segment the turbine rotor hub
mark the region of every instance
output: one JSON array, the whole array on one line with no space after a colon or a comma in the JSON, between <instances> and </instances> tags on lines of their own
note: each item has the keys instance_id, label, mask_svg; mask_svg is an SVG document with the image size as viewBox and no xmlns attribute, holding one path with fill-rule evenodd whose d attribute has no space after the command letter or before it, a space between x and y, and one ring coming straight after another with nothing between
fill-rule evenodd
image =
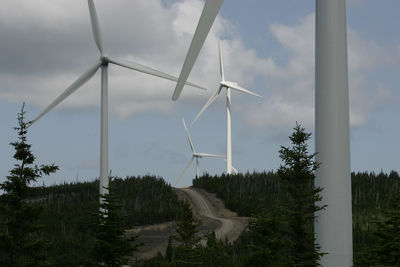
<instances>
[{"instance_id":1,"label":"turbine rotor hub","mask_svg":"<svg viewBox=\"0 0 400 267\"><path fill-rule=\"evenodd\" d=\"M109 63L109 59L108 56L104 55L101 55L100 60L102 64L103 65L107 65Z\"/></svg>"}]
</instances>

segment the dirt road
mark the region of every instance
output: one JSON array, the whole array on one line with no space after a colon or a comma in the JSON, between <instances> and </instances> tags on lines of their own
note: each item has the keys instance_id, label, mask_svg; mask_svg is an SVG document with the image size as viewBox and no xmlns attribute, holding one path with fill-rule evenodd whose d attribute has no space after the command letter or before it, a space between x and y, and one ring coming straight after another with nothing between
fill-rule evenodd
<instances>
[{"instance_id":1,"label":"dirt road","mask_svg":"<svg viewBox=\"0 0 400 267\"><path fill-rule=\"evenodd\" d=\"M224 203L213 194L211 194L201 189L193 188L182 188L176 190L179 195L187 199L191 203L194 214L201 223L201 230L207 229L215 231L216 237L221 240L226 240L229 242L235 241L247 225L247 218L237 216L237 214L225 208Z\"/></svg>"},{"instance_id":2,"label":"dirt road","mask_svg":"<svg viewBox=\"0 0 400 267\"><path fill-rule=\"evenodd\" d=\"M237 214L225 208L223 201L219 199L212 194L200 189L194 188L174 188L175 193L182 199L186 199L190 202L195 217L200 222L199 231L200 236L213 230L218 238L225 241L232 242L236 240L247 225L248 218L242 217L238 217ZM143 226L134 229L128 230L128 233L139 235L139 241L144 243L135 254L136 257L141 258L149 258L155 256L159 252L164 253L167 246L169 236L175 234L175 222L169 222L155 225Z\"/></svg>"}]
</instances>

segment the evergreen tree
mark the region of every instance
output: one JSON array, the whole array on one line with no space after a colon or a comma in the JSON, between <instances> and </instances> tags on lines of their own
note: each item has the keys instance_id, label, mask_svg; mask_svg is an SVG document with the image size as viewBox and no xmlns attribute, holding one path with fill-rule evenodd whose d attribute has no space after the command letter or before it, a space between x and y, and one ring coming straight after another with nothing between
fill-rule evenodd
<instances>
[{"instance_id":1,"label":"evergreen tree","mask_svg":"<svg viewBox=\"0 0 400 267\"><path fill-rule=\"evenodd\" d=\"M247 266L293 266L292 257L289 256L291 252L290 249L294 244L288 235L288 225L286 220L287 214L286 210L280 206L269 210L263 209L262 211L249 221L249 233L251 238L251 242L248 246L249 253L247 259Z\"/></svg>"},{"instance_id":2,"label":"evergreen tree","mask_svg":"<svg viewBox=\"0 0 400 267\"><path fill-rule=\"evenodd\" d=\"M197 236L198 230L198 226L199 226L198 222L194 219L190 205L188 201L184 201L182 205L182 209L180 213L176 228L177 235L173 236L175 240L181 243L181 245L188 248L192 248L200 241L200 237Z\"/></svg>"},{"instance_id":3,"label":"evergreen tree","mask_svg":"<svg viewBox=\"0 0 400 267\"><path fill-rule=\"evenodd\" d=\"M379 264L379 266L398 266L400 263L400 193L395 194L389 202L389 208L382 211L382 218L376 222L376 230L374 234L377 238L377 243L374 252L375 263Z\"/></svg>"},{"instance_id":4,"label":"evergreen tree","mask_svg":"<svg viewBox=\"0 0 400 267\"><path fill-rule=\"evenodd\" d=\"M173 238L180 243L175 249L175 262L176 266L197 266L201 265L201 258L200 252L198 248L198 244L201 238L197 235L198 231L198 222L194 219L191 208L189 202L185 201L182 205L182 209L179 218L177 222L176 230L177 234Z\"/></svg>"},{"instance_id":5,"label":"evergreen tree","mask_svg":"<svg viewBox=\"0 0 400 267\"><path fill-rule=\"evenodd\" d=\"M43 239L40 233L41 226L38 221L42 210L38 205L32 204L28 197L31 188L28 186L44 175L49 175L59 169L55 164L38 166L34 164L36 158L31 151L31 145L27 143L27 130L29 123L25 122L24 103L18 116L18 127L14 128L18 135L18 140L9 144L14 148L15 152L13 156L17 162L6 178L6 181L0 184L0 189L5 192L0 198L0 211L1 215L0 224L0 266L33 266L37 265L41 266L46 264L46 243Z\"/></svg>"},{"instance_id":6,"label":"evergreen tree","mask_svg":"<svg viewBox=\"0 0 400 267\"><path fill-rule=\"evenodd\" d=\"M286 203L288 230L289 237L293 243L290 254L293 258L294 266L317 266L319 260L323 254L319 251L320 247L316 244L314 234L314 226L315 212L325 208L317 205L317 201L321 201L320 193L322 189L314 186L315 178L315 172L320 164L314 160L315 154L309 154L307 142L310 138L311 134L304 131L306 130L296 123L293 134L289 137L292 143L292 147L287 147L281 146L280 157L283 162L277 173L280 178L286 182L288 190L288 198Z\"/></svg>"},{"instance_id":7,"label":"evergreen tree","mask_svg":"<svg viewBox=\"0 0 400 267\"><path fill-rule=\"evenodd\" d=\"M174 259L174 249L172 245L172 236L169 236L168 243L165 254L165 258L168 262L172 262Z\"/></svg>"},{"instance_id":8,"label":"evergreen tree","mask_svg":"<svg viewBox=\"0 0 400 267\"><path fill-rule=\"evenodd\" d=\"M206 246L202 250L202 266L220 266L218 267L227 266L232 266L232 255L230 255L228 249L229 245L217 239L214 231L206 234L205 237L207 241Z\"/></svg>"},{"instance_id":9,"label":"evergreen tree","mask_svg":"<svg viewBox=\"0 0 400 267\"><path fill-rule=\"evenodd\" d=\"M127 256L129 255L141 245L133 245L133 243L137 238L137 236L127 237L123 228L123 218L120 212L121 208L116 198L110 190L109 194L102 195L102 201L99 206L98 212L96 214L96 221L93 228L96 238L92 253L92 264L96 266L120 266L127 263L128 259Z\"/></svg>"}]
</instances>

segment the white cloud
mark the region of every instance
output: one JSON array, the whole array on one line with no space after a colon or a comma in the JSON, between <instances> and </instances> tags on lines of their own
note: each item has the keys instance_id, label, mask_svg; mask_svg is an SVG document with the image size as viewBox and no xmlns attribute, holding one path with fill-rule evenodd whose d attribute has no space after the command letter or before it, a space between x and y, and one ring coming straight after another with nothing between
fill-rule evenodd
<instances>
[{"instance_id":1,"label":"white cloud","mask_svg":"<svg viewBox=\"0 0 400 267\"><path fill-rule=\"evenodd\" d=\"M179 104L197 111L218 85L219 76L217 38L223 35L222 46L226 79L234 81L248 88L263 95L264 99L260 101L244 97L241 106L245 111L242 119L253 127L265 127L277 129L292 127L295 120L312 129L314 118L314 14L309 14L294 25L272 24L270 30L288 57L284 64L278 64L274 58L262 58L252 49L247 48L229 20L219 15L216 20L191 74L190 80L208 87L212 91L205 93L186 86ZM25 100L28 104L46 106L98 59L98 52L92 37L87 4L83 1L43 0L38 1L22 0L0 0L0 49L7 52L0 55L0 99L12 102ZM199 0L185 0L166 5L160 0L115 1L99 0L96 4L106 50L111 56L135 61L177 76L182 65L204 3ZM176 112L177 103L170 101L174 87L174 83L110 65L109 72L109 107L112 114L122 119L144 112L167 114ZM393 59L385 48L373 42L364 40L356 31L349 29L349 53L351 120L352 126L362 126L368 119L368 113L388 97L383 85L369 85L367 74L378 66L389 64ZM99 107L100 95L100 77L97 73L93 78L60 106L57 110Z\"/></svg>"},{"instance_id":2,"label":"white cloud","mask_svg":"<svg viewBox=\"0 0 400 267\"><path fill-rule=\"evenodd\" d=\"M289 56L285 65L271 69L267 69L261 74L265 77L268 88L264 102L252 107L244 119L251 125L257 127L267 127L273 131L293 126L296 120L308 128L314 128L314 91L315 37L314 33L315 27L315 14L309 14L295 25L274 24L270 26L271 32ZM348 41L350 107L350 122L353 127L363 126L368 120L369 113L380 106L390 95L383 85L377 86L373 83L369 84L368 75L379 67L394 63L387 49L371 41L364 40L356 31L349 29L348 34ZM275 62L273 57L263 61Z\"/></svg>"},{"instance_id":3,"label":"white cloud","mask_svg":"<svg viewBox=\"0 0 400 267\"><path fill-rule=\"evenodd\" d=\"M92 37L87 4L81 2L54 0L41 0L40 4L28 0L4 1L0 2L0 20L3 24L0 28L0 34L9 41L2 44L0 48L7 52L0 67L0 76L2 83L0 90L0 99L18 103L23 100L35 105L46 106L97 60L98 52ZM142 1L96 1L96 6L100 21L105 49L112 56L135 61L177 76L179 73L204 3L199 0L188 0L164 6L161 1ZM174 104L170 101L175 83L110 65L109 71L110 109L113 114L122 118L149 111L164 113L173 109ZM216 37L230 28L224 18L217 18L208 41L205 45L197 65L190 79L209 87L213 86L212 74L217 74L217 65L213 63L214 69L208 67L210 62L216 63ZM91 108L99 105L99 74L96 74L91 80L60 105L65 108ZM182 97L191 100L204 93L186 86Z\"/></svg>"}]
</instances>

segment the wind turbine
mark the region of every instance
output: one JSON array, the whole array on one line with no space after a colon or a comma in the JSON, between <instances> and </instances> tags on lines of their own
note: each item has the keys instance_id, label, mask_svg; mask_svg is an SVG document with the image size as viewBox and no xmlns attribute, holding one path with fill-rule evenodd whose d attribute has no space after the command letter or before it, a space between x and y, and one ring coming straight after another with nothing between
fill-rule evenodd
<instances>
[{"instance_id":1,"label":"wind turbine","mask_svg":"<svg viewBox=\"0 0 400 267\"><path fill-rule=\"evenodd\" d=\"M223 88L226 88L226 101L227 123L227 131L226 136L227 134L226 157L226 170L227 174L232 174L232 153L231 130L231 89L233 89L244 93L262 98L263 97L239 86L237 83L225 80L223 64L221 48L220 42L218 39L219 57L220 69L221 81L219 87L209 99L194 119L191 125L193 125L200 116L207 108L209 106L213 103L221 92Z\"/></svg>"},{"instance_id":2,"label":"wind turbine","mask_svg":"<svg viewBox=\"0 0 400 267\"><path fill-rule=\"evenodd\" d=\"M190 73L195 62L202 47L212 25L224 0L206 0L205 4L196 29L190 46L186 57L179 77L172 97L174 101L178 99L182 91L184 85Z\"/></svg>"},{"instance_id":3,"label":"wind turbine","mask_svg":"<svg viewBox=\"0 0 400 267\"><path fill-rule=\"evenodd\" d=\"M179 80L175 77L170 75L137 63L124 61L108 57L104 52L99 23L93 0L88 0L89 11L93 35L96 44L100 52L100 59L89 69L85 72L75 81L31 122L31 125L37 121L48 112L74 92L84 84L101 68L101 131L100 154L100 195L108 194L108 113L108 67L109 63L155 76L173 81ZM186 84L202 89L204 88L188 82ZM101 197L99 201L103 201Z\"/></svg>"},{"instance_id":4,"label":"wind turbine","mask_svg":"<svg viewBox=\"0 0 400 267\"><path fill-rule=\"evenodd\" d=\"M176 186L187 170L191 165L196 158L196 178L199 177L199 159L205 157L209 157L226 158L222 155L213 154L207 153L200 153L196 152L193 144L190 137L186 124L184 119L182 119L189 145L191 149L192 153L192 157L181 174L178 178L175 185Z\"/></svg>"}]
</instances>

